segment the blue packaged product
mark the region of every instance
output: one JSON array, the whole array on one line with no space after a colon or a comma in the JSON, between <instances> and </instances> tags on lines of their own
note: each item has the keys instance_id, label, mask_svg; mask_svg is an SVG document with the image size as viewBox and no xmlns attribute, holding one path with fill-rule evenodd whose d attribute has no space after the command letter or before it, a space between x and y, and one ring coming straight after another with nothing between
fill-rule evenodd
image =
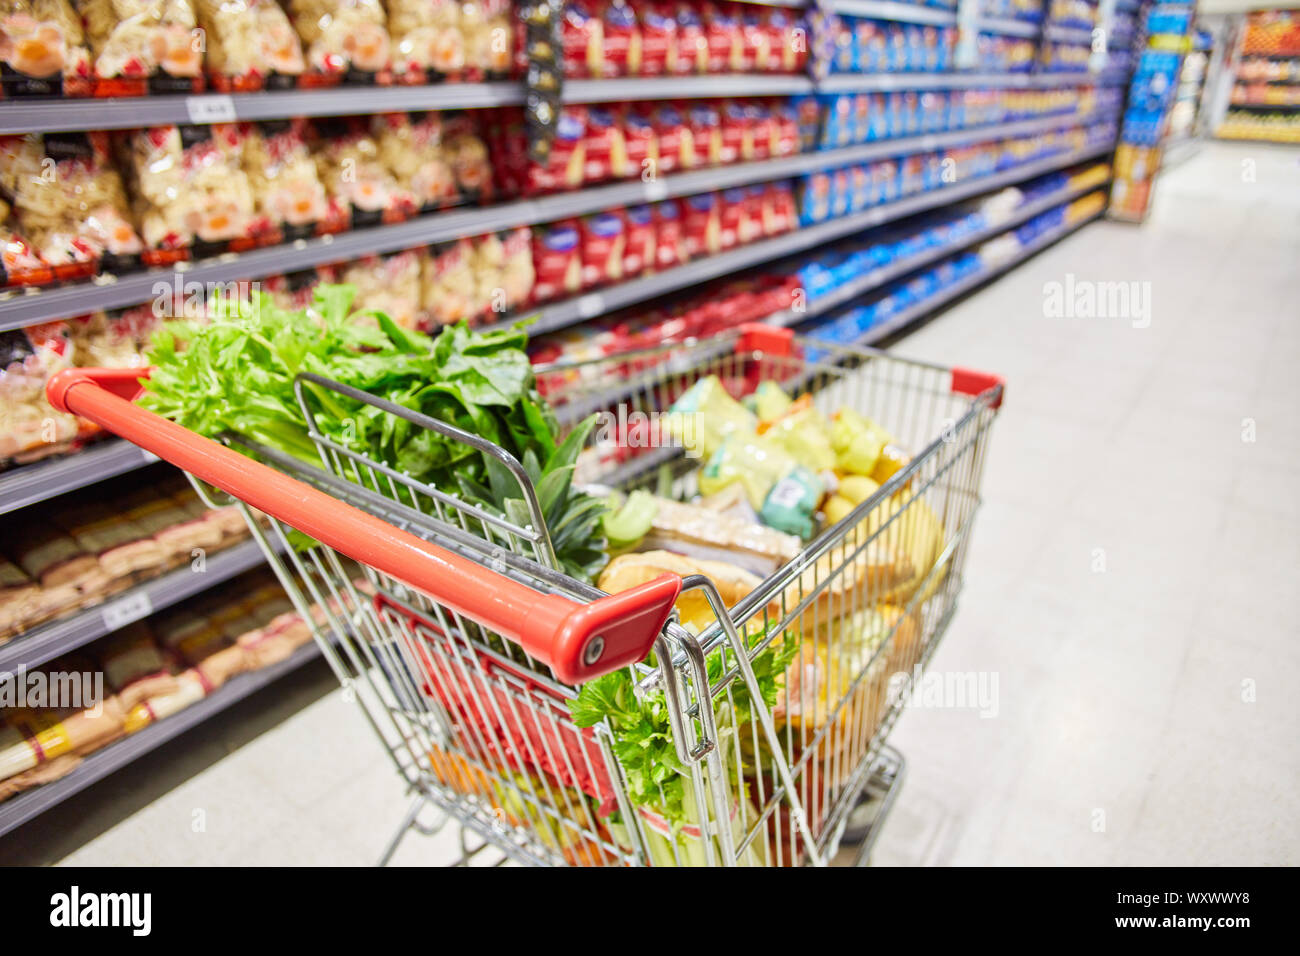
<instances>
[{"instance_id":1,"label":"blue packaged product","mask_svg":"<svg viewBox=\"0 0 1300 956\"><path fill-rule=\"evenodd\" d=\"M847 168L839 168L833 172L831 179L830 214L834 218L838 218L848 214L852 196L849 174Z\"/></svg>"},{"instance_id":2,"label":"blue packaged product","mask_svg":"<svg viewBox=\"0 0 1300 956\"><path fill-rule=\"evenodd\" d=\"M831 178L829 172L823 170L811 173L801 178L798 185L798 200L801 225L809 225L824 221L829 216L830 204Z\"/></svg>"}]
</instances>

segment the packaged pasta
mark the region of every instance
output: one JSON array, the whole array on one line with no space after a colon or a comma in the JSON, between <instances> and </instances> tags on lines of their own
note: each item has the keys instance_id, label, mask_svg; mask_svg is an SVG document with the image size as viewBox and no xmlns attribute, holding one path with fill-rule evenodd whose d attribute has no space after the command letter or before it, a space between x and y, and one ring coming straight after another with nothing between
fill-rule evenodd
<instances>
[{"instance_id":1,"label":"packaged pasta","mask_svg":"<svg viewBox=\"0 0 1300 956\"><path fill-rule=\"evenodd\" d=\"M129 133L123 141L123 154L142 238L146 247L141 258L149 265L167 264L187 258L192 250L197 257L254 246L253 230L255 213L253 190L239 160L239 131L228 126L184 125L154 127Z\"/></svg>"},{"instance_id":2,"label":"packaged pasta","mask_svg":"<svg viewBox=\"0 0 1300 956\"><path fill-rule=\"evenodd\" d=\"M79 429L76 417L55 411L45 397L45 383L50 376L72 364L74 348L68 327L63 323L48 323L23 329L0 332L0 462L26 462L64 450L78 437ZM28 571L35 579L40 577L40 571Z\"/></svg>"},{"instance_id":3,"label":"packaged pasta","mask_svg":"<svg viewBox=\"0 0 1300 956\"><path fill-rule=\"evenodd\" d=\"M399 184L411 193L422 212L452 206L462 200L450 160L444 153L442 141L443 127L441 114L437 112L411 114L401 113L380 114L372 123L378 145L380 158Z\"/></svg>"},{"instance_id":4,"label":"packaged pasta","mask_svg":"<svg viewBox=\"0 0 1300 956\"><path fill-rule=\"evenodd\" d=\"M421 310L421 258L418 250L407 250L382 256L366 256L349 265L343 273L343 282L356 286L357 292L352 306L355 312L382 312L403 328L414 328L418 326Z\"/></svg>"},{"instance_id":5,"label":"packaged pasta","mask_svg":"<svg viewBox=\"0 0 1300 956\"><path fill-rule=\"evenodd\" d=\"M533 260L535 272L534 301L543 302L576 294L582 289L583 274L578 224L574 219L537 227L533 233Z\"/></svg>"},{"instance_id":6,"label":"packaged pasta","mask_svg":"<svg viewBox=\"0 0 1300 956\"><path fill-rule=\"evenodd\" d=\"M416 199L407 189L400 185L381 158L378 144L360 118L332 118L314 121L313 153L319 178L332 201L338 204L354 228L401 221L416 211Z\"/></svg>"},{"instance_id":7,"label":"packaged pasta","mask_svg":"<svg viewBox=\"0 0 1300 956\"><path fill-rule=\"evenodd\" d=\"M90 96L90 57L85 45L81 19L68 0L0 0L0 78L3 82L0 93L4 97L66 95L71 96Z\"/></svg>"},{"instance_id":8,"label":"packaged pasta","mask_svg":"<svg viewBox=\"0 0 1300 956\"><path fill-rule=\"evenodd\" d=\"M400 82L429 83L462 78L467 62L466 38L462 29L462 6L459 0L390 0L387 4L389 30L392 36L393 50L392 59L395 76Z\"/></svg>"},{"instance_id":9,"label":"packaged pasta","mask_svg":"<svg viewBox=\"0 0 1300 956\"><path fill-rule=\"evenodd\" d=\"M613 178L624 178L630 174L627 147L620 113L616 109L595 105L586 109L587 119L585 133L585 161L583 169L583 181L587 183L598 183Z\"/></svg>"},{"instance_id":10,"label":"packaged pasta","mask_svg":"<svg viewBox=\"0 0 1300 956\"><path fill-rule=\"evenodd\" d=\"M604 58L604 26L597 3L592 0L569 0L564 7L562 34L565 77L573 78L597 78L602 75Z\"/></svg>"},{"instance_id":11,"label":"packaged pasta","mask_svg":"<svg viewBox=\"0 0 1300 956\"><path fill-rule=\"evenodd\" d=\"M295 87L305 69L305 62L301 42L284 11L275 0L193 0L206 43L206 68L211 86L216 90L244 92Z\"/></svg>"},{"instance_id":12,"label":"packaged pasta","mask_svg":"<svg viewBox=\"0 0 1300 956\"><path fill-rule=\"evenodd\" d=\"M279 307L288 311L296 311L308 308L313 303L315 287L326 280L326 272L320 268L313 268L265 278L261 282L261 290Z\"/></svg>"},{"instance_id":13,"label":"packaged pasta","mask_svg":"<svg viewBox=\"0 0 1300 956\"><path fill-rule=\"evenodd\" d=\"M89 367L132 368L145 366L144 354L154 331L163 323L163 310L153 308L152 303L109 313L101 311L67 320L78 364Z\"/></svg>"},{"instance_id":14,"label":"packaged pasta","mask_svg":"<svg viewBox=\"0 0 1300 956\"><path fill-rule=\"evenodd\" d=\"M0 198L0 287L15 286L44 285L54 281L54 271L41 260L21 233L8 202Z\"/></svg>"},{"instance_id":15,"label":"packaged pasta","mask_svg":"<svg viewBox=\"0 0 1300 956\"><path fill-rule=\"evenodd\" d=\"M456 242L436 245L429 248L422 264L421 298L424 312L431 325L442 325L452 324L471 315L477 291L472 268L473 246L466 238Z\"/></svg>"},{"instance_id":16,"label":"packaged pasta","mask_svg":"<svg viewBox=\"0 0 1300 956\"><path fill-rule=\"evenodd\" d=\"M128 217L128 204L122 181L110 162L109 140L103 131L0 137L0 190L8 196L25 240L58 279L84 278L103 267L107 272L133 268L142 250L142 243Z\"/></svg>"},{"instance_id":17,"label":"packaged pasta","mask_svg":"<svg viewBox=\"0 0 1300 956\"><path fill-rule=\"evenodd\" d=\"M714 255L721 251L721 223L718 197L713 193L702 193L679 200L686 258L691 259L704 255Z\"/></svg>"},{"instance_id":18,"label":"packaged pasta","mask_svg":"<svg viewBox=\"0 0 1300 956\"><path fill-rule=\"evenodd\" d=\"M635 10L626 0L607 0L603 10L602 53L600 75L604 77L637 76L641 74L642 60L642 37Z\"/></svg>"},{"instance_id":19,"label":"packaged pasta","mask_svg":"<svg viewBox=\"0 0 1300 956\"><path fill-rule=\"evenodd\" d=\"M462 0L460 7L460 28L465 43L467 66L467 79L473 81L506 79L513 71L515 31L512 0Z\"/></svg>"},{"instance_id":20,"label":"packaged pasta","mask_svg":"<svg viewBox=\"0 0 1300 956\"><path fill-rule=\"evenodd\" d=\"M492 169L487 146L472 112L444 112L441 117L443 154L449 164L459 192L467 201L480 202L491 201L493 194L493 182Z\"/></svg>"},{"instance_id":21,"label":"packaged pasta","mask_svg":"<svg viewBox=\"0 0 1300 956\"><path fill-rule=\"evenodd\" d=\"M362 84L388 81L390 65L390 40L385 12L378 0L288 0L287 4L292 22L302 42L310 69L302 80L307 83L329 84L345 80Z\"/></svg>"},{"instance_id":22,"label":"packaged pasta","mask_svg":"<svg viewBox=\"0 0 1300 956\"><path fill-rule=\"evenodd\" d=\"M623 217L617 212L603 212L584 217L581 221L580 234L581 239L582 287L587 289L619 281L623 278L624 253L626 241Z\"/></svg>"},{"instance_id":23,"label":"packaged pasta","mask_svg":"<svg viewBox=\"0 0 1300 956\"><path fill-rule=\"evenodd\" d=\"M92 56L95 96L143 95L148 92L169 93L197 92L203 89L203 52L207 42L189 0L76 0L85 26L85 35Z\"/></svg>"},{"instance_id":24,"label":"packaged pasta","mask_svg":"<svg viewBox=\"0 0 1300 956\"><path fill-rule=\"evenodd\" d=\"M677 50L674 73L679 74L694 74L709 72L709 42L699 11L694 5L680 2L676 6L676 26Z\"/></svg>"},{"instance_id":25,"label":"packaged pasta","mask_svg":"<svg viewBox=\"0 0 1300 956\"><path fill-rule=\"evenodd\" d=\"M481 318L492 320L526 303L532 290L533 276L531 245L531 231L527 226L481 237L475 240L470 266L477 289L470 319Z\"/></svg>"},{"instance_id":26,"label":"packaged pasta","mask_svg":"<svg viewBox=\"0 0 1300 956\"><path fill-rule=\"evenodd\" d=\"M346 224L339 215L331 218L329 202L307 144L305 119L266 121L256 124L240 124L242 139L240 158L252 189L258 222L254 227L255 234L266 234L275 241L291 241L345 228Z\"/></svg>"}]
</instances>

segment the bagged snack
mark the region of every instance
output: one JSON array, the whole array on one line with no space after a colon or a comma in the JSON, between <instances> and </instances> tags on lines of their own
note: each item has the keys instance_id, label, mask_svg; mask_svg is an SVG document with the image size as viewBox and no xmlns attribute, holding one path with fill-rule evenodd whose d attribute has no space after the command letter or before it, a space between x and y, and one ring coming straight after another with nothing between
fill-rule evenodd
<instances>
[{"instance_id":1,"label":"bagged snack","mask_svg":"<svg viewBox=\"0 0 1300 956\"><path fill-rule=\"evenodd\" d=\"M776 7L764 9L762 13L768 35L769 56L765 72L794 73L802 72L808 61L808 38L806 29L794 11Z\"/></svg>"},{"instance_id":2,"label":"bagged snack","mask_svg":"<svg viewBox=\"0 0 1300 956\"><path fill-rule=\"evenodd\" d=\"M417 83L436 82L449 78L459 78L466 68L467 44L462 25L461 4L455 0L391 0L387 3L388 25L393 41L393 69L400 81Z\"/></svg>"},{"instance_id":3,"label":"bagged snack","mask_svg":"<svg viewBox=\"0 0 1300 956\"><path fill-rule=\"evenodd\" d=\"M476 289L474 316L491 320L511 311L527 302L532 291L533 275L531 244L531 230L526 225L512 230L480 237L475 243L471 263Z\"/></svg>"},{"instance_id":4,"label":"bagged snack","mask_svg":"<svg viewBox=\"0 0 1300 956\"><path fill-rule=\"evenodd\" d=\"M159 126L132 132L123 139L123 164L128 174L137 219L146 249L141 258L149 265L166 264L185 258L192 246L198 255L211 254L252 245L251 228L255 210L252 189L238 159L238 150L232 138L223 146L216 138L233 135L219 126Z\"/></svg>"},{"instance_id":5,"label":"bagged snack","mask_svg":"<svg viewBox=\"0 0 1300 956\"><path fill-rule=\"evenodd\" d=\"M189 0L76 0L85 26L85 36L91 51L96 96L140 95L148 92L171 93L188 93L202 90L203 52L206 41Z\"/></svg>"},{"instance_id":6,"label":"bagged snack","mask_svg":"<svg viewBox=\"0 0 1300 956\"><path fill-rule=\"evenodd\" d=\"M723 190L719 195L719 248L723 251L733 248L741 241L740 237L745 204L745 190L739 187Z\"/></svg>"},{"instance_id":7,"label":"bagged snack","mask_svg":"<svg viewBox=\"0 0 1300 956\"><path fill-rule=\"evenodd\" d=\"M381 256L373 255L365 256L349 265L343 273L343 282L353 285L358 289L352 305L359 321L374 322L373 317L361 313L382 312L403 328L416 328L421 312L421 257L417 250L406 250Z\"/></svg>"},{"instance_id":8,"label":"bagged snack","mask_svg":"<svg viewBox=\"0 0 1300 956\"><path fill-rule=\"evenodd\" d=\"M330 220L330 205L307 144L305 119L297 119L241 124L244 139L240 151L243 168L249 179L261 228L273 233L278 241L289 241L343 228L346 224L338 218Z\"/></svg>"},{"instance_id":9,"label":"bagged snack","mask_svg":"<svg viewBox=\"0 0 1300 956\"><path fill-rule=\"evenodd\" d=\"M453 205L460 201L460 194L451 165L442 148L442 116L436 112L411 114L399 113L382 114L374 118L373 124L381 161L393 175L398 184L410 192L421 211L429 211Z\"/></svg>"},{"instance_id":10,"label":"bagged snack","mask_svg":"<svg viewBox=\"0 0 1300 956\"><path fill-rule=\"evenodd\" d=\"M622 280L623 275L623 262L625 246L624 223L622 216L615 212L603 212L584 217L581 221L580 234L581 238L582 288L587 289Z\"/></svg>"},{"instance_id":11,"label":"bagged snack","mask_svg":"<svg viewBox=\"0 0 1300 956\"><path fill-rule=\"evenodd\" d=\"M640 175L643 179L656 177L659 169L659 142L655 131L651 109L644 106L631 105L619 111L619 115L626 156L626 176Z\"/></svg>"},{"instance_id":12,"label":"bagged snack","mask_svg":"<svg viewBox=\"0 0 1300 956\"><path fill-rule=\"evenodd\" d=\"M90 96L90 59L85 44L81 19L68 0L0 0L0 78L4 82L0 92L5 97L66 95L71 96Z\"/></svg>"},{"instance_id":13,"label":"bagged snack","mask_svg":"<svg viewBox=\"0 0 1300 956\"><path fill-rule=\"evenodd\" d=\"M243 92L294 87L306 68L301 42L284 11L274 0L193 0L206 43L206 67L212 87L217 90Z\"/></svg>"},{"instance_id":14,"label":"bagged snack","mask_svg":"<svg viewBox=\"0 0 1300 956\"><path fill-rule=\"evenodd\" d=\"M533 297L536 302L545 302L576 294L581 290L583 283L583 272L580 248L578 223L574 219L537 227L533 233L533 258L535 273Z\"/></svg>"},{"instance_id":15,"label":"bagged snack","mask_svg":"<svg viewBox=\"0 0 1300 956\"><path fill-rule=\"evenodd\" d=\"M562 28L563 46L564 76L571 78L600 78L604 68L604 26L596 3L591 0L571 0L565 3Z\"/></svg>"},{"instance_id":16,"label":"bagged snack","mask_svg":"<svg viewBox=\"0 0 1300 956\"><path fill-rule=\"evenodd\" d=\"M390 64L390 41L384 10L377 0L287 0L290 17L304 47L309 65L315 76L304 75L305 82L337 82L344 79L358 83L371 83L384 81Z\"/></svg>"},{"instance_id":17,"label":"bagged snack","mask_svg":"<svg viewBox=\"0 0 1300 956\"><path fill-rule=\"evenodd\" d=\"M329 196L349 218L354 228L401 221L416 211L416 198L398 183L381 157L378 145L360 118L317 119L313 124L313 152L318 176Z\"/></svg>"},{"instance_id":18,"label":"bagged snack","mask_svg":"<svg viewBox=\"0 0 1300 956\"><path fill-rule=\"evenodd\" d=\"M56 279L84 278L103 265L109 272L132 268L143 246L128 218L128 204L120 177L110 163L107 133L92 132L0 137L0 192L10 196L22 233L42 261L53 269Z\"/></svg>"},{"instance_id":19,"label":"bagged snack","mask_svg":"<svg viewBox=\"0 0 1300 956\"><path fill-rule=\"evenodd\" d=\"M477 294L472 267L473 248L468 239L429 247L421 266L421 305L429 323L436 325L452 324L470 316L474 308L474 301Z\"/></svg>"}]
</instances>

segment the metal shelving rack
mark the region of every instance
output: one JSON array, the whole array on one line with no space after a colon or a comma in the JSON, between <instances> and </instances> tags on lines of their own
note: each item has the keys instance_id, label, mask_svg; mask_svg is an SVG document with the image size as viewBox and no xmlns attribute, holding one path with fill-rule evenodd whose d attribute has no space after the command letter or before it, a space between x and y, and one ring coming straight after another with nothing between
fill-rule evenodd
<instances>
[{"instance_id":1,"label":"metal shelving rack","mask_svg":"<svg viewBox=\"0 0 1300 956\"><path fill-rule=\"evenodd\" d=\"M652 182L616 183L538 199L448 211L429 217L193 263L49 289L0 293L0 331L97 310L129 306L150 300L158 281L224 282L245 280L524 225L553 221L617 206L790 177L821 168L1100 121L1109 117L1052 116L992 126L897 139L761 162L685 172ZM5 101L0 107L0 134L130 128L146 125L268 120L297 116L364 115L378 111L486 109L520 104L525 93L518 83L479 83L182 96L158 96L113 100ZM1113 151L1111 143L1024 164L1004 172L893 202L541 309L534 331L543 332L804 251L866 229L1011 185ZM563 100L573 103L713 97L982 88L1045 89L1125 83L1124 70L1092 73L995 74L971 72L834 75L818 82L806 76L706 76L566 82ZM254 541L246 541L210 557L203 575L184 568L140 584L100 605L22 634L0 647L0 670L37 666L155 611L186 599L262 563ZM235 678L207 698L87 757L71 774L0 803L0 835L8 832L318 656L312 643L277 665ZM36 463L0 475L0 514L17 510L157 461L133 446L111 438L70 457ZM788 325L826 312L976 241L998 234L1077 193L1062 191L1027 204L1005 220L950 247L926 251L863 276L850 286L813 301L803 313L779 313L768 321ZM1001 274L1084 223L1042 235L1015 257L962 281L869 331L862 341L879 342L955 298ZM823 8L850 15L938 26L957 26L957 12L890 0L832 0ZM973 27L981 32L1040 39L1046 35L1041 24L977 16ZM750 0L780 6L807 6L806 0ZM1117 8L1138 10L1138 0L1117 0Z\"/></svg>"}]
</instances>

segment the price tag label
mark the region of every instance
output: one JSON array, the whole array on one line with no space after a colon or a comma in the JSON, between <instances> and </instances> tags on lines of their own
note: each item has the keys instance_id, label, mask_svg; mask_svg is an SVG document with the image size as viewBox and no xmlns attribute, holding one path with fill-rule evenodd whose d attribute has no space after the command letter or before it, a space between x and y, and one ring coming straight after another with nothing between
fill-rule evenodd
<instances>
[{"instance_id":1,"label":"price tag label","mask_svg":"<svg viewBox=\"0 0 1300 956\"><path fill-rule=\"evenodd\" d=\"M603 314L606 310L603 295L596 293L591 293L581 297L578 301L577 306L579 313L584 319L594 317Z\"/></svg>"},{"instance_id":2,"label":"price tag label","mask_svg":"<svg viewBox=\"0 0 1300 956\"><path fill-rule=\"evenodd\" d=\"M657 179L645 182L645 195L647 201L657 202L668 198L668 188L666 183Z\"/></svg>"},{"instance_id":3,"label":"price tag label","mask_svg":"<svg viewBox=\"0 0 1300 956\"><path fill-rule=\"evenodd\" d=\"M102 610L102 618L105 626L109 631L114 631L144 618L152 612L152 605L148 594L142 590L105 605Z\"/></svg>"},{"instance_id":4,"label":"price tag label","mask_svg":"<svg viewBox=\"0 0 1300 956\"><path fill-rule=\"evenodd\" d=\"M236 118L235 106L231 96L222 94L209 94L207 95L187 97L186 106L188 116L191 123L198 124L233 122Z\"/></svg>"}]
</instances>

